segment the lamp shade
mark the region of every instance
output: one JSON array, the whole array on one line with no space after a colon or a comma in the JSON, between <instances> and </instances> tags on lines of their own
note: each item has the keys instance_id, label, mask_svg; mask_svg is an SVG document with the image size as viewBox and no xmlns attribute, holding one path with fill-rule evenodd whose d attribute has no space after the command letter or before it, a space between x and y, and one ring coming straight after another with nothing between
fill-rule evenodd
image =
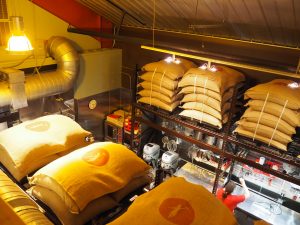
<instances>
[{"instance_id":1,"label":"lamp shade","mask_svg":"<svg viewBox=\"0 0 300 225\"><path fill-rule=\"evenodd\" d=\"M23 18L19 16L12 16L14 17L10 17L10 25L11 35L8 41L7 47L6 49L7 51L18 52L22 52L29 51L33 50L32 46L29 40L25 34L24 35L23 26Z\"/></svg>"}]
</instances>

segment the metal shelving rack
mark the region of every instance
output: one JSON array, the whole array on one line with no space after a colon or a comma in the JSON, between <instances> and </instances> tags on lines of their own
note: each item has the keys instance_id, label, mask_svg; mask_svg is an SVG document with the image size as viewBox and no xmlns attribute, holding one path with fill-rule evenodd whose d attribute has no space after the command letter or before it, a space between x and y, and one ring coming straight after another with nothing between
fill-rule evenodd
<instances>
[{"instance_id":1,"label":"metal shelving rack","mask_svg":"<svg viewBox=\"0 0 300 225\"><path fill-rule=\"evenodd\" d=\"M238 88L235 88L233 100L231 104L231 108L228 121L224 128L221 130L211 129L201 125L196 125L191 121L185 121L175 113L168 113L148 105L136 103L136 92L137 76L132 87L134 87L132 99L132 121L138 121L154 129L162 131L169 135L177 137L193 144L201 148L209 150L219 155L220 156L213 189L213 193L215 193L217 189L219 177L222 172L222 163L225 158L231 159L234 162L238 162L243 163L257 169L298 185L300 185L300 179L294 177L284 173L261 165L253 161L233 153L227 147L227 143L234 144L236 149L241 148L245 148L249 150L260 154L275 160L280 161L295 166L300 167L300 160L287 154L280 150L273 150L272 148L258 147L255 142L249 142L238 138L230 133L231 120L235 105L236 97L238 93ZM192 137L183 134L171 129L162 126L140 116L136 116L135 112L137 109L143 112L150 113L158 117L191 129L195 131L199 131L210 136L222 139L223 143L221 149L213 145L210 145L201 140L198 140Z\"/></svg>"},{"instance_id":2,"label":"metal shelving rack","mask_svg":"<svg viewBox=\"0 0 300 225\"><path fill-rule=\"evenodd\" d=\"M273 175L293 183L300 185L300 180L296 178L282 172L265 167L255 162L239 156L227 151L224 144L226 139L237 146L245 147L252 151L258 152L276 160L279 160L299 167L300 163L294 159L295 160L289 162L290 156L273 154L273 151L271 150L265 152L265 150L250 144L245 143L237 139L233 136L228 136L224 134L209 130L200 126L196 126L185 121L179 120L178 118L174 119L173 115L169 116L163 113L153 110L153 108L138 104L134 102L134 108L153 113L159 117L167 119L171 121L182 125L187 124L189 128L205 133L214 136L213 134L216 134L215 137L221 138L224 140L222 149L220 149L215 146L210 145L200 140L196 140L195 138L182 134L154 123L152 121L145 119L141 117L137 117L133 118L133 119L145 124L148 126L157 130L160 130L168 134L179 138L220 155L222 159L222 157L229 158L238 162L243 163L255 168ZM221 172L220 166L223 164L221 162L217 170L217 174Z\"/></svg>"}]
</instances>

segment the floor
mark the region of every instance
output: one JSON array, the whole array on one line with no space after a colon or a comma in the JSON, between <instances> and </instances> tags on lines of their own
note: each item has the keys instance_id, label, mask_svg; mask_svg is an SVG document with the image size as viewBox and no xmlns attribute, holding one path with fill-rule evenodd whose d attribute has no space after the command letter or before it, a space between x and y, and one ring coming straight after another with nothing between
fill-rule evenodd
<instances>
[{"instance_id":1,"label":"floor","mask_svg":"<svg viewBox=\"0 0 300 225\"><path fill-rule=\"evenodd\" d=\"M251 225L255 224L253 222L253 218L250 218L249 216L242 212L237 210L235 210L235 216L237 220L239 225Z\"/></svg>"}]
</instances>

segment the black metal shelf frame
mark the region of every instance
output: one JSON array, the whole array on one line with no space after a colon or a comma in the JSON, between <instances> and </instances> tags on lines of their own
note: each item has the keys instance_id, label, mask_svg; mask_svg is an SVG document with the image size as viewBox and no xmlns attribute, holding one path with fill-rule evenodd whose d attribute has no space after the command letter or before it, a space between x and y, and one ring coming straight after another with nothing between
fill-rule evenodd
<instances>
[{"instance_id":1,"label":"black metal shelf frame","mask_svg":"<svg viewBox=\"0 0 300 225\"><path fill-rule=\"evenodd\" d=\"M145 124L150 127L154 129L162 131L168 134L169 135L177 137L193 144L194 144L199 147L202 148L213 151L215 153L220 155L224 155L224 157L229 158L238 162L246 164L252 167L268 173L280 178L298 185L300 185L300 180L294 177L276 170L271 169L257 163L248 159L241 157L220 149L215 146L210 145L204 142L198 140L192 137L179 133L175 131L159 125L154 123L153 122L140 117L136 117L135 119L140 122ZM216 171L222 173L223 171L219 168L217 168Z\"/></svg>"},{"instance_id":2,"label":"black metal shelf frame","mask_svg":"<svg viewBox=\"0 0 300 225\"><path fill-rule=\"evenodd\" d=\"M137 103L136 102L137 84L139 71L137 66L136 69L135 79L132 79L133 94L132 95L132 123L136 120L154 129L162 131L168 134L179 138L191 143L220 155L218 166L215 171L216 175L212 193L215 193L218 187L219 176L223 173L221 167L225 158L229 158L234 162L238 162L243 163L255 168L273 175L280 178L298 185L300 185L300 180L294 177L279 171L268 168L248 159L236 155L232 152L228 151L227 146L228 143L234 144L238 150L241 147L253 151L270 158L295 166L300 167L300 161L295 158L284 153L285 152L276 151L267 148L257 147L255 143L250 143L240 140L235 136L230 133L231 120L235 111L236 101L241 85L236 85L234 91L227 123L222 130L214 130L201 125L201 126L196 125L191 121L184 121L179 115L159 110L150 106ZM146 119L136 115L136 110L140 110L143 112L147 112L161 118L202 133L211 136L222 139L223 143L221 149L217 148L216 146L210 145L202 141L167 128L155 123L148 119ZM131 135L133 135L133 129L131 129Z\"/></svg>"},{"instance_id":3,"label":"black metal shelf frame","mask_svg":"<svg viewBox=\"0 0 300 225\"><path fill-rule=\"evenodd\" d=\"M293 157L282 152L277 151L265 148L258 147L254 144L256 143L251 144L244 141L239 140L234 136L232 134L226 135L226 133L224 132L219 132L213 131L203 127L195 125L190 122L182 120L178 116L174 115L169 115L160 111L155 110L151 107L150 107L136 103L133 103L134 107L140 109L140 110L150 112L160 117L181 125L203 133L217 138L220 138L241 147L243 147L261 154L267 157L273 158L274 160L278 160L289 164L295 166L300 167L300 161Z\"/></svg>"}]
</instances>

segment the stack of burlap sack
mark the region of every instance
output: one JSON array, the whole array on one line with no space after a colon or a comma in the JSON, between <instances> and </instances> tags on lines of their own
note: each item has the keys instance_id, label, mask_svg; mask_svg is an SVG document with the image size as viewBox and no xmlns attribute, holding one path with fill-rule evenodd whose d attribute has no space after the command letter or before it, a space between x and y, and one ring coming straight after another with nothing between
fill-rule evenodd
<instances>
[{"instance_id":1,"label":"stack of burlap sack","mask_svg":"<svg viewBox=\"0 0 300 225\"><path fill-rule=\"evenodd\" d=\"M184 110L179 114L182 116L194 119L201 122L204 122L220 129L224 123L226 123L228 119L228 115L230 108L233 95L234 87L245 80L244 75L239 72L224 66L215 66L216 71L211 71L210 69L192 68L185 73L178 86L183 89L178 93L185 95L181 101L183 103L182 107Z\"/></svg>"},{"instance_id":2,"label":"stack of burlap sack","mask_svg":"<svg viewBox=\"0 0 300 225\"><path fill-rule=\"evenodd\" d=\"M165 110L171 112L179 105L182 95L178 95L178 83L180 79L185 73L189 69L196 66L194 63L185 59L179 59L169 61L163 60L147 64L141 69L145 72L140 76L142 81L137 85L140 89L137 94L139 95L138 102L149 104Z\"/></svg>"},{"instance_id":3,"label":"stack of burlap sack","mask_svg":"<svg viewBox=\"0 0 300 225\"><path fill-rule=\"evenodd\" d=\"M234 132L250 138L254 140L258 140L270 146L270 145L283 150L287 150L288 143L292 141L292 135L296 133L296 127L300 125L300 116L299 112L300 106L300 89L299 84L291 80L277 79L270 82L258 85L249 89L245 93L244 98L250 101L245 105L249 107L238 122L238 126Z\"/></svg>"}]
</instances>

